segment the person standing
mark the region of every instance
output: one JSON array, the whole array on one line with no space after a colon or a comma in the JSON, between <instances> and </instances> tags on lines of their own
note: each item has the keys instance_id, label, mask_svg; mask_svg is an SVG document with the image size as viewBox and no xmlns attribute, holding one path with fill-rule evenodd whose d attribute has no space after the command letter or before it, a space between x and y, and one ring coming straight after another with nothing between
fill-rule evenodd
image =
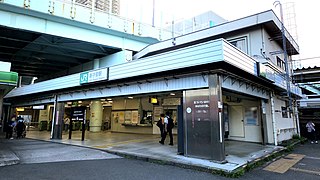
<instances>
[{"instance_id":1,"label":"person standing","mask_svg":"<svg viewBox=\"0 0 320 180\"><path fill-rule=\"evenodd\" d=\"M70 119L67 115L64 120L64 126L65 132L67 132L69 128L70 123Z\"/></svg>"},{"instance_id":2,"label":"person standing","mask_svg":"<svg viewBox=\"0 0 320 180\"><path fill-rule=\"evenodd\" d=\"M165 124L164 117L165 117L164 114L160 114L160 118L158 122L157 121L157 126L159 127L161 135L161 140L158 142L163 145L166 137L166 128L167 130L166 126L168 125Z\"/></svg>"},{"instance_id":3,"label":"person standing","mask_svg":"<svg viewBox=\"0 0 320 180\"><path fill-rule=\"evenodd\" d=\"M173 146L173 137L172 130L174 126L174 123L172 118L170 117L169 112L166 112L166 116L164 121L167 122L167 133L169 133L170 141L169 145Z\"/></svg>"},{"instance_id":4,"label":"person standing","mask_svg":"<svg viewBox=\"0 0 320 180\"><path fill-rule=\"evenodd\" d=\"M24 131L25 133L26 127L24 123L24 119L20 116L19 115L17 123L15 127L17 134L17 139L22 138L23 136Z\"/></svg>"},{"instance_id":5,"label":"person standing","mask_svg":"<svg viewBox=\"0 0 320 180\"><path fill-rule=\"evenodd\" d=\"M14 114L8 123L7 122L6 129L6 138L9 139L13 139L13 130L15 125L16 117Z\"/></svg>"},{"instance_id":6,"label":"person standing","mask_svg":"<svg viewBox=\"0 0 320 180\"><path fill-rule=\"evenodd\" d=\"M313 145L313 143L316 143L317 145L318 141L316 139L316 134L315 125L310 119L306 125L308 136L308 137Z\"/></svg>"}]
</instances>

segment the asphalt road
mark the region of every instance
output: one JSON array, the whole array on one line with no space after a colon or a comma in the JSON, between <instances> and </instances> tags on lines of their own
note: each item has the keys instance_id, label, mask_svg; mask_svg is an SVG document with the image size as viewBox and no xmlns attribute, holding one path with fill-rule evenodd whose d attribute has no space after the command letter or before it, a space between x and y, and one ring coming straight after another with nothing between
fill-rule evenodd
<instances>
[{"instance_id":1,"label":"asphalt road","mask_svg":"<svg viewBox=\"0 0 320 180\"><path fill-rule=\"evenodd\" d=\"M239 179L244 179L267 180L320 180L320 144L316 144L304 143L306 144L301 144L296 146L292 153L297 154L302 154L306 156L286 172L282 174L263 170L263 168L272 162L270 162L263 166L255 169L252 171L248 172L243 176Z\"/></svg>"},{"instance_id":2,"label":"asphalt road","mask_svg":"<svg viewBox=\"0 0 320 180\"><path fill-rule=\"evenodd\" d=\"M217 175L171 166L158 164L137 160L123 158L101 151L92 149L61 144L27 139L16 139L8 142L11 148L17 155L20 159L20 164L10 166L0 167L0 179L28 179L32 180L39 179L100 179L124 180L128 179L132 180L139 179L183 179L187 180L202 179L228 179Z\"/></svg>"},{"instance_id":3,"label":"asphalt road","mask_svg":"<svg viewBox=\"0 0 320 180\"><path fill-rule=\"evenodd\" d=\"M10 166L0 167L0 179L52 179L101 179L124 180L128 179L132 180L139 179L181 179L185 180L206 179L229 179L220 176L194 170L165 165L158 164L137 160L122 158L102 151L86 148L41 141L24 139L14 140L8 142L11 148L21 160L20 164ZM306 154L305 158L300 161L285 173L281 174L263 170L268 164L251 171L247 173L239 179L252 179L256 180L263 179L273 180L282 179L299 180L310 179L314 180L320 178L319 174L314 174L314 172L320 172L320 144L305 144L297 147L292 153Z\"/></svg>"}]
</instances>

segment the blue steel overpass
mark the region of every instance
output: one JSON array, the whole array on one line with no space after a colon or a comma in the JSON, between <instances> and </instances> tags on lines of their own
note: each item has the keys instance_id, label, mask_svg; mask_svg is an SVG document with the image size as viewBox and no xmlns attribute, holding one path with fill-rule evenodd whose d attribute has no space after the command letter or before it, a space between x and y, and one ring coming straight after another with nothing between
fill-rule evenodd
<instances>
[{"instance_id":1,"label":"blue steel overpass","mask_svg":"<svg viewBox=\"0 0 320 180\"><path fill-rule=\"evenodd\" d=\"M0 0L0 61L11 62L11 71L18 72L20 76L48 79L82 71L92 68L88 66L96 59L102 58L125 50L131 52L129 56L133 55L148 45L170 37L172 33L144 24L140 23L105 12L99 11L93 7L85 7L81 4L77 4L74 0L67 1L57 0ZM57 75L56 72L62 72ZM129 61L131 57L127 57Z\"/></svg>"}]
</instances>

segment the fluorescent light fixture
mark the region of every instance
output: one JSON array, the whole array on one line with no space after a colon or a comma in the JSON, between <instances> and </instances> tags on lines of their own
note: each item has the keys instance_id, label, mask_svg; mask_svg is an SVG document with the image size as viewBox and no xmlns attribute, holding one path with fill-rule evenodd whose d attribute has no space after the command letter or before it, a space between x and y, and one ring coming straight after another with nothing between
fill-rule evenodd
<instances>
[{"instance_id":1,"label":"fluorescent light fixture","mask_svg":"<svg viewBox=\"0 0 320 180\"><path fill-rule=\"evenodd\" d=\"M170 93L171 96L175 96L175 93Z\"/></svg>"},{"instance_id":2,"label":"fluorescent light fixture","mask_svg":"<svg viewBox=\"0 0 320 180\"><path fill-rule=\"evenodd\" d=\"M130 96L127 98L132 99L134 98Z\"/></svg>"},{"instance_id":3,"label":"fluorescent light fixture","mask_svg":"<svg viewBox=\"0 0 320 180\"><path fill-rule=\"evenodd\" d=\"M78 103L82 103L82 101L78 101Z\"/></svg>"},{"instance_id":4,"label":"fluorescent light fixture","mask_svg":"<svg viewBox=\"0 0 320 180\"><path fill-rule=\"evenodd\" d=\"M112 101L112 99L111 98L107 98L108 101Z\"/></svg>"},{"instance_id":5,"label":"fluorescent light fixture","mask_svg":"<svg viewBox=\"0 0 320 180\"><path fill-rule=\"evenodd\" d=\"M19 111L20 112L25 110L24 107L18 107L17 106L16 111Z\"/></svg>"}]
</instances>

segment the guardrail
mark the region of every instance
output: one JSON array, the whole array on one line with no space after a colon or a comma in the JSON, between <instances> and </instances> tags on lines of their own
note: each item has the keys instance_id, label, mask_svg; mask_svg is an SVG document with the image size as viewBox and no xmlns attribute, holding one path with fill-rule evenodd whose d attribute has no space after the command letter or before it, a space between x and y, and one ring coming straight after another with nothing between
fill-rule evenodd
<instances>
[{"instance_id":1,"label":"guardrail","mask_svg":"<svg viewBox=\"0 0 320 180\"><path fill-rule=\"evenodd\" d=\"M260 69L259 76L262 77L263 77L273 82L274 82L275 85L285 90L287 90L287 82L285 76L285 72L281 70L271 63L269 62L265 62L263 63L259 63L259 71ZM290 86L290 92L294 94L302 97L302 90L296 85L291 83Z\"/></svg>"},{"instance_id":2,"label":"guardrail","mask_svg":"<svg viewBox=\"0 0 320 180\"><path fill-rule=\"evenodd\" d=\"M151 25L133 20L129 18L119 16L119 15L104 11L98 9L93 6L90 7L87 5L76 3L75 0L1 0L0 3L10 4L11 5L18 6L27 10L32 10L65 18L70 19L81 22L91 24L96 26L110 29L125 33L143 37L150 37L155 38L159 40L165 40L181 34L173 33L170 31L163 28L155 27Z\"/></svg>"}]
</instances>

